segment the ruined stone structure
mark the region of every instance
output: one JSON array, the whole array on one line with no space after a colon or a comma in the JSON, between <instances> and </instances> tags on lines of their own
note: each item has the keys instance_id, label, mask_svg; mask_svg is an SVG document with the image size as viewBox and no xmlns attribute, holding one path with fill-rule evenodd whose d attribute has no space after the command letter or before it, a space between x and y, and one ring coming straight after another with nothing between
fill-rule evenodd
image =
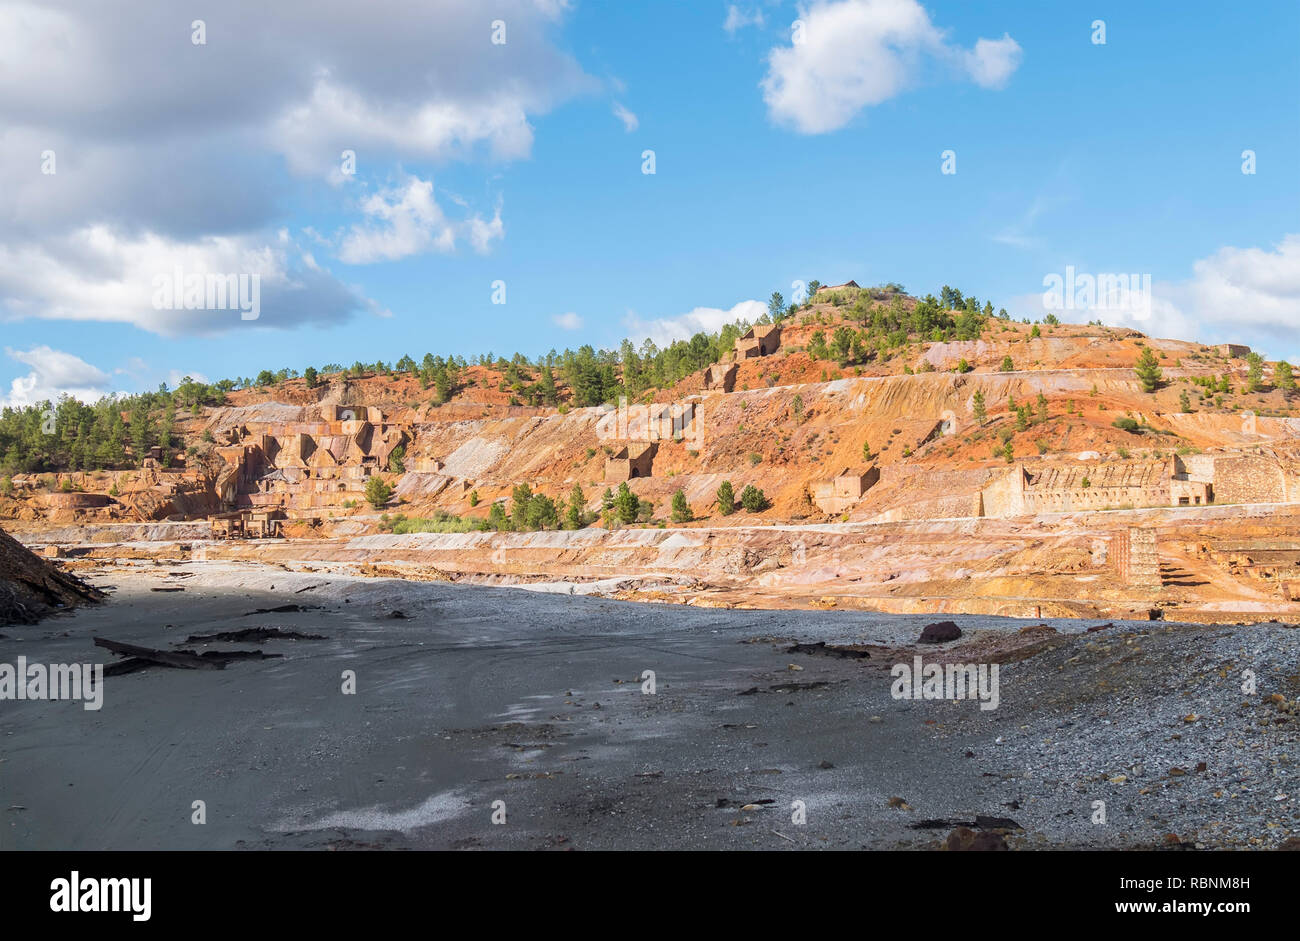
<instances>
[{"instance_id":1,"label":"ruined stone structure","mask_svg":"<svg viewBox=\"0 0 1300 941\"><path fill-rule=\"evenodd\" d=\"M1134 527L1117 533L1112 539L1110 554L1118 580L1124 585L1151 590L1156 590L1162 587L1157 549L1156 534L1154 530Z\"/></svg>"},{"instance_id":2,"label":"ruined stone structure","mask_svg":"<svg viewBox=\"0 0 1300 941\"><path fill-rule=\"evenodd\" d=\"M821 294L849 288L856 289L861 288L854 280L850 280L844 283L836 285L823 285L819 286L815 296Z\"/></svg>"},{"instance_id":3,"label":"ruined stone structure","mask_svg":"<svg viewBox=\"0 0 1300 941\"><path fill-rule=\"evenodd\" d=\"M1233 358L1243 358L1249 355L1251 351L1249 346L1229 343L1224 343L1215 348L1221 355Z\"/></svg>"},{"instance_id":4,"label":"ruined stone structure","mask_svg":"<svg viewBox=\"0 0 1300 941\"><path fill-rule=\"evenodd\" d=\"M750 328L746 333L736 340L734 352L734 359L739 360L757 358L775 353L780 348L781 334L781 326L774 324L759 324Z\"/></svg>"},{"instance_id":5,"label":"ruined stone structure","mask_svg":"<svg viewBox=\"0 0 1300 941\"><path fill-rule=\"evenodd\" d=\"M1093 465L1048 465L1035 470L1017 466L983 490L983 511L986 516L1001 517L1122 507L1169 505L1171 500L1172 463L1168 461L1134 462L1110 462Z\"/></svg>"},{"instance_id":6,"label":"ruined stone structure","mask_svg":"<svg viewBox=\"0 0 1300 941\"><path fill-rule=\"evenodd\" d=\"M653 460L657 449L657 443L631 443L619 449L605 463L605 482L621 482L636 478L651 477Z\"/></svg>"},{"instance_id":7,"label":"ruined stone structure","mask_svg":"<svg viewBox=\"0 0 1300 941\"><path fill-rule=\"evenodd\" d=\"M280 536L280 521L285 515L277 509L268 509L252 510L246 509L217 515L211 517L212 536L218 539L249 538L266 538Z\"/></svg>"},{"instance_id":8,"label":"ruined stone structure","mask_svg":"<svg viewBox=\"0 0 1300 941\"><path fill-rule=\"evenodd\" d=\"M369 477L386 469L395 449L409 442L405 429L387 421L380 408L350 408L334 405L321 406L321 421L273 425L253 434L246 425L236 426L227 432L227 443L217 449L227 465L216 481L217 494L224 504L239 507L276 507L301 511L336 505L341 499L338 494L361 494Z\"/></svg>"},{"instance_id":9,"label":"ruined stone structure","mask_svg":"<svg viewBox=\"0 0 1300 941\"><path fill-rule=\"evenodd\" d=\"M709 390L720 390L727 393L734 391L738 368L736 363L719 362L709 366L705 375L705 388Z\"/></svg>"},{"instance_id":10,"label":"ruined stone structure","mask_svg":"<svg viewBox=\"0 0 1300 941\"><path fill-rule=\"evenodd\" d=\"M824 512L830 514L840 514L857 503L870 487L879 481L880 474L879 469L874 465L863 469L851 470L847 467L830 479L811 482L810 487L812 501Z\"/></svg>"}]
</instances>

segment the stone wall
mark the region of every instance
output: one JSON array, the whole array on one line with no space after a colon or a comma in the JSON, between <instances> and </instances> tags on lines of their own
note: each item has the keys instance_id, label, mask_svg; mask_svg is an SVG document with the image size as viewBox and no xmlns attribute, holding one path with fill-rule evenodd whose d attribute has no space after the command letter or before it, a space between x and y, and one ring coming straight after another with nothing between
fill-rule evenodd
<instances>
[{"instance_id":1,"label":"stone wall","mask_svg":"<svg viewBox=\"0 0 1300 941\"><path fill-rule=\"evenodd\" d=\"M1153 590L1161 588L1156 536L1155 530L1134 527L1118 533L1112 539L1110 554L1118 580L1125 585Z\"/></svg>"},{"instance_id":2,"label":"stone wall","mask_svg":"<svg viewBox=\"0 0 1300 941\"><path fill-rule=\"evenodd\" d=\"M1284 502L1287 498L1286 478L1280 465L1274 458L1263 456L1213 456L1213 487L1216 503L1241 503Z\"/></svg>"}]
</instances>

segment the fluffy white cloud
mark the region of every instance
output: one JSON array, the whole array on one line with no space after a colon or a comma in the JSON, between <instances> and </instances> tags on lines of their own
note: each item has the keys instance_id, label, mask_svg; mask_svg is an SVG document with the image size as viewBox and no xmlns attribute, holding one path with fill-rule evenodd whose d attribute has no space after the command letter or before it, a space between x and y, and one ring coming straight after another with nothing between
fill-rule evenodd
<instances>
[{"instance_id":1,"label":"fluffy white cloud","mask_svg":"<svg viewBox=\"0 0 1300 941\"><path fill-rule=\"evenodd\" d=\"M455 249L458 239L464 238L479 252L487 252L493 243L505 235L499 207L492 221L477 216L461 221L451 221L435 200L432 181L411 176L401 185L370 195L360 206L370 222L354 225L342 241L339 256L342 261L352 264L366 264L378 261L389 261L432 251L449 253Z\"/></svg>"},{"instance_id":2,"label":"fluffy white cloud","mask_svg":"<svg viewBox=\"0 0 1300 941\"><path fill-rule=\"evenodd\" d=\"M305 259L284 231L271 238L259 236L211 236L188 240L171 239L154 233L128 234L96 224L46 242L14 246L0 243L0 298L9 317L126 323L160 335L213 332L250 326L290 327L305 322L339 322L373 303ZM214 293L211 304L205 287L199 304L187 306L184 290L195 279L206 280L234 276L236 285L223 299Z\"/></svg>"},{"instance_id":3,"label":"fluffy white cloud","mask_svg":"<svg viewBox=\"0 0 1300 941\"><path fill-rule=\"evenodd\" d=\"M1150 309L1133 309L1139 305L1129 304L1117 309L1100 296L1090 305L1062 310L1059 305L1046 305L1041 294L1024 297L1024 311L1034 317L1052 311L1068 321L1099 319L1111 325L1128 326L1153 336L1207 342L1242 342L1273 358L1300 358L1300 234L1288 234L1273 249L1225 247L1193 264L1191 278L1176 282L1152 282Z\"/></svg>"},{"instance_id":4,"label":"fluffy white cloud","mask_svg":"<svg viewBox=\"0 0 1300 941\"><path fill-rule=\"evenodd\" d=\"M132 247L152 255L212 251L224 240L249 250L283 219L284 169L338 184L382 177L403 160L518 159L530 155L534 119L567 99L600 87L556 41L557 24L572 4L567 0L496 0L489 14L478 0L427 0L421 3L320 3L316 0L227 0L217 9L178 16L173 0L122 0L110 5L68 0L0 0L0 180L0 219L0 311L11 316L53 316L56 310L102 319L137 320L124 312L134 291ZM306 255L280 267L287 284L277 300L306 306L282 312L281 323L331 322L356 299ZM499 208L494 216L447 223L477 251L487 251L504 233ZM380 217L350 244L358 255L402 251L402 232L383 233ZM424 224L430 249L438 244L439 226L412 214L411 223ZM357 176L340 173L344 150L356 153ZM206 43L192 42L191 20L205 19ZM493 44L492 21L507 23L506 43ZM53 151L56 173L40 172L44 152ZM94 232L110 232L114 246L91 244ZM180 319L202 329L212 323Z\"/></svg>"},{"instance_id":5,"label":"fluffy white cloud","mask_svg":"<svg viewBox=\"0 0 1300 941\"><path fill-rule=\"evenodd\" d=\"M581 328L583 324L582 318L574 312L567 312L562 314L556 315L552 318L553 322L562 329L571 330L576 330Z\"/></svg>"},{"instance_id":6,"label":"fluffy white cloud","mask_svg":"<svg viewBox=\"0 0 1300 941\"><path fill-rule=\"evenodd\" d=\"M86 402L93 402L109 391L111 378L104 372L74 355L45 346L38 346L24 352L6 347L5 352L8 357L30 367L30 373L12 380L9 394L0 399L0 407L23 407L47 400L55 403L64 393Z\"/></svg>"},{"instance_id":7,"label":"fluffy white cloud","mask_svg":"<svg viewBox=\"0 0 1300 941\"><path fill-rule=\"evenodd\" d=\"M727 33L732 34L748 26L763 27L765 20L763 12L756 7L751 9L743 9L735 4L730 4L728 8L726 17L724 21L723 28Z\"/></svg>"},{"instance_id":8,"label":"fluffy white cloud","mask_svg":"<svg viewBox=\"0 0 1300 941\"><path fill-rule=\"evenodd\" d=\"M972 79L979 85L986 88L1002 88L1019 65L1022 57L1022 50L1018 43L1006 33L1002 38L997 40L979 39L972 50L965 54L966 67Z\"/></svg>"},{"instance_id":9,"label":"fluffy white cloud","mask_svg":"<svg viewBox=\"0 0 1300 941\"><path fill-rule=\"evenodd\" d=\"M615 102L613 106L613 113L623 124L626 132L631 133L637 130L639 126L639 120L636 115L620 103Z\"/></svg>"},{"instance_id":10,"label":"fluffy white cloud","mask_svg":"<svg viewBox=\"0 0 1300 941\"><path fill-rule=\"evenodd\" d=\"M910 85L928 62L940 62L988 88L1003 85L1019 63L1020 47L1008 35L999 40L980 39L970 51L949 44L917 0L814 0L799 10L802 29L789 46L774 47L768 55L768 72L760 83L771 119L805 134L823 133L844 127L861 109L889 100Z\"/></svg>"},{"instance_id":11,"label":"fluffy white cloud","mask_svg":"<svg viewBox=\"0 0 1300 941\"><path fill-rule=\"evenodd\" d=\"M643 320L631 311L623 319L630 338L636 340L647 338L662 346L680 339L687 339L699 332L715 333L725 325L743 319L752 323L767 312L767 304L756 300L747 300L738 303L729 309L698 307L677 317Z\"/></svg>"}]
</instances>

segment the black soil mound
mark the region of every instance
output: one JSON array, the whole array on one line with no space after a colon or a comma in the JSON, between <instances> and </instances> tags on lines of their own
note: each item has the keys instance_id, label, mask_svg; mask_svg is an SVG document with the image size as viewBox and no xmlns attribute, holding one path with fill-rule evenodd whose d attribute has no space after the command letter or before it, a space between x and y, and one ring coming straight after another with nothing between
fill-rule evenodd
<instances>
[{"instance_id":1,"label":"black soil mound","mask_svg":"<svg viewBox=\"0 0 1300 941\"><path fill-rule=\"evenodd\" d=\"M100 591L31 552L0 529L0 625L34 623L44 617L83 603L100 601L104 596Z\"/></svg>"}]
</instances>

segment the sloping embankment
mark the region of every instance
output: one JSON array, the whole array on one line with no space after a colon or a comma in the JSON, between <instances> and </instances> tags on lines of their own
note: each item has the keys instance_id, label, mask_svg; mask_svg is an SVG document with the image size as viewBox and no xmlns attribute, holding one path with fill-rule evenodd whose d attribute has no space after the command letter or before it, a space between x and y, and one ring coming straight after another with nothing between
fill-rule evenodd
<instances>
[{"instance_id":1,"label":"sloping embankment","mask_svg":"<svg viewBox=\"0 0 1300 941\"><path fill-rule=\"evenodd\" d=\"M50 614L80 604L102 599L102 593L32 553L6 533L0 529L0 625L19 623L33 623Z\"/></svg>"}]
</instances>

